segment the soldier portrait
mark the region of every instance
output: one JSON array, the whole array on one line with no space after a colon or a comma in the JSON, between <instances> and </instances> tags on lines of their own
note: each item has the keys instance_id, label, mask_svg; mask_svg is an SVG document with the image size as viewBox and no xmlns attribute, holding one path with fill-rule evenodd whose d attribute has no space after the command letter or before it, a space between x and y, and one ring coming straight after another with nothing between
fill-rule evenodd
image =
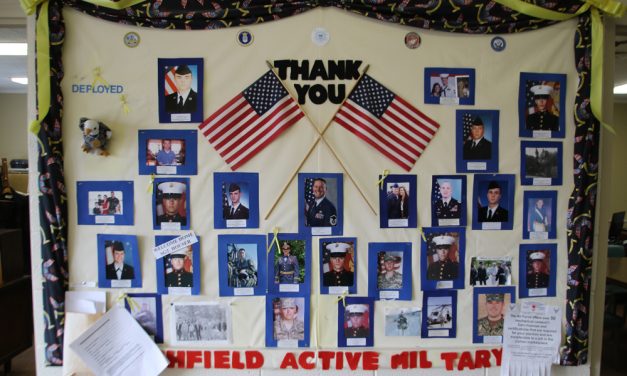
<instances>
[{"instance_id":1,"label":"soldier portrait","mask_svg":"<svg viewBox=\"0 0 627 376\"><path fill-rule=\"evenodd\" d=\"M428 266L427 271L427 279L437 281L457 279L460 267L457 255L458 246L456 237L457 233L444 234L431 237L431 241L428 249L427 262Z\"/></svg>"},{"instance_id":2,"label":"soldier portrait","mask_svg":"<svg viewBox=\"0 0 627 376\"><path fill-rule=\"evenodd\" d=\"M193 287L193 257L192 246L188 246L163 257L164 268L165 272L165 287Z\"/></svg>"},{"instance_id":3,"label":"soldier portrait","mask_svg":"<svg viewBox=\"0 0 627 376\"><path fill-rule=\"evenodd\" d=\"M343 174L328 173L324 174L299 173L298 178L298 206L299 232L316 236L323 235L342 235L343 229Z\"/></svg>"},{"instance_id":4,"label":"soldier portrait","mask_svg":"<svg viewBox=\"0 0 627 376\"><path fill-rule=\"evenodd\" d=\"M434 179L432 189L432 209L436 222L432 223L434 226L451 225L460 225L460 220L465 211L463 205L463 198L462 191L466 190L461 188L463 183L462 178L442 178Z\"/></svg>"},{"instance_id":5,"label":"soldier portrait","mask_svg":"<svg viewBox=\"0 0 627 376\"><path fill-rule=\"evenodd\" d=\"M257 257L257 244L227 244L228 249L226 253L228 270L227 282L229 287L237 288L248 287L256 287L258 282Z\"/></svg>"},{"instance_id":6,"label":"soldier portrait","mask_svg":"<svg viewBox=\"0 0 627 376\"><path fill-rule=\"evenodd\" d=\"M159 98L159 123L178 123L201 122L203 119L203 58L185 58L183 59L158 59L158 66L159 78L158 85L160 93Z\"/></svg>"},{"instance_id":7,"label":"soldier portrait","mask_svg":"<svg viewBox=\"0 0 627 376\"><path fill-rule=\"evenodd\" d=\"M519 136L524 137L545 138L560 137L564 137L565 131L564 126L565 122L566 82L566 75L553 73L538 73L520 72L519 97L518 101L519 107Z\"/></svg>"},{"instance_id":8,"label":"soldier portrait","mask_svg":"<svg viewBox=\"0 0 627 376\"><path fill-rule=\"evenodd\" d=\"M563 165L562 167L563 144L559 142L521 141L521 185L562 185Z\"/></svg>"},{"instance_id":9,"label":"soldier portrait","mask_svg":"<svg viewBox=\"0 0 627 376\"><path fill-rule=\"evenodd\" d=\"M321 250L321 259L322 285L325 287L350 287L354 285L355 273L355 248L354 250L355 242L351 239L336 239L328 241L324 240L320 240Z\"/></svg>"},{"instance_id":10,"label":"soldier portrait","mask_svg":"<svg viewBox=\"0 0 627 376\"><path fill-rule=\"evenodd\" d=\"M474 299L474 323L473 332L474 342L483 343L500 343L503 333L505 315L510 303L515 303L515 287L509 286L507 287L477 288L473 291Z\"/></svg>"},{"instance_id":11,"label":"soldier portrait","mask_svg":"<svg viewBox=\"0 0 627 376\"><path fill-rule=\"evenodd\" d=\"M280 240L279 238L280 249L279 253L275 253L274 258L274 284L300 284L304 283L306 270L305 259L305 241L301 240Z\"/></svg>"},{"instance_id":12,"label":"soldier portrait","mask_svg":"<svg viewBox=\"0 0 627 376\"><path fill-rule=\"evenodd\" d=\"M273 299L272 302L274 323L273 328L273 337L276 341L291 340L301 341L305 339L305 317L304 313L305 307L305 298L282 297Z\"/></svg>"},{"instance_id":13,"label":"soldier portrait","mask_svg":"<svg viewBox=\"0 0 627 376\"><path fill-rule=\"evenodd\" d=\"M259 174L256 173L214 172L213 184L214 192L213 198L214 226L217 229L236 228L259 228Z\"/></svg>"},{"instance_id":14,"label":"soldier portrait","mask_svg":"<svg viewBox=\"0 0 627 376\"><path fill-rule=\"evenodd\" d=\"M103 288L129 288L142 287L141 263L140 260L137 236L133 235L109 234L97 234L98 262L98 287Z\"/></svg>"},{"instance_id":15,"label":"soldier portrait","mask_svg":"<svg viewBox=\"0 0 627 376\"><path fill-rule=\"evenodd\" d=\"M377 252L378 267L377 282L377 287L379 290L390 289L403 289L403 278L402 269L403 261L403 253L394 251Z\"/></svg>"},{"instance_id":16,"label":"soldier portrait","mask_svg":"<svg viewBox=\"0 0 627 376\"><path fill-rule=\"evenodd\" d=\"M529 289L548 288L550 280L550 269L549 264L550 252L543 250L528 250L526 260L527 269L526 280L526 287Z\"/></svg>"},{"instance_id":17,"label":"soldier portrait","mask_svg":"<svg viewBox=\"0 0 627 376\"><path fill-rule=\"evenodd\" d=\"M556 296L556 285L557 243L544 243L542 244L521 244L519 251L519 273L520 277L519 290L519 297L523 298L530 297L535 297Z\"/></svg>"},{"instance_id":18,"label":"soldier portrait","mask_svg":"<svg viewBox=\"0 0 627 376\"><path fill-rule=\"evenodd\" d=\"M351 304L346 306L344 316L345 320L344 327L344 332L345 338L365 338L370 336L369 305L365 304Z\"/></svg>"},{"instance_id":19,"label":"soldier portrait","mask_svg":"<svg viewBox=\"0 0 627 376\"><path fill-rule=\"evenodd\" d=\"M189 192L189 179L165 179L155 179L154 184L155 188L153 193L154 199L154 228L171 230L184 229L189 228L189 208L188 204Z\"/></svg>"}]
</instances>

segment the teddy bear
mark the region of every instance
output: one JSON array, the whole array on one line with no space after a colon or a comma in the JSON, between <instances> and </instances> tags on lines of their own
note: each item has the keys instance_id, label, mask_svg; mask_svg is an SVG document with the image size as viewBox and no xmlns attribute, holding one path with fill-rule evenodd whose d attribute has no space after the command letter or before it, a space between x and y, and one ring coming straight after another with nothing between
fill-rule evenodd
<instances>
[{"instance_id":1,"label":"teddy bear","mask_svg":"<svg viewBox=\"0 0 627 376\"><path fill-rule=\"evenodd\" d=\"M103 123L96 120L83 117L80 120L79 127L83 135L83 143L81 147L84 152L88 153L94 151L98 151L100 155L108 157L109 153L106 149L108 142L112 136L112 132L108 126Z\"/></svg>"}]
</instances>

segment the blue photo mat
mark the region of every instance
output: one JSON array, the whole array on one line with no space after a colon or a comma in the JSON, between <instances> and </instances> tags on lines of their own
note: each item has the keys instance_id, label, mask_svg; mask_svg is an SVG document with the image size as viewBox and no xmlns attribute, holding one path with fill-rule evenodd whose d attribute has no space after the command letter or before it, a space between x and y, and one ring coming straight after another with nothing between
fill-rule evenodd
<instances>
[{"instance_id":1,"label":"blue photo mat","mask_svg":"<svg viewBox=\"0 0 627 376\"><path fill-rule=\"evenodd\" d=\"M476 203L473 210L472 217L472 230L513 230L514 206L515 182L515 175L511 174L476 174L474 177L472 202ZM501 186L501 197L499 206L507 210L507 222L479 222L479 215L480 207L487 207L487 194L490 181L495 181ZM491 225L500 224L500 228L488 227Z\"/></svg>"},{"instance_id":2,"label":"blue photo mat","mask_svg":"<svg viewBox=\"0 0 627 376\"><path fill-rule=\"evenodd\" d=\"M417 175L389 175L384 178L380 174L378 179L383 179L383 183L379 187L379 208L380 228L417 228ZM408 194L407 211L407 215L399 216L400 212L395 209L391 210L392 205L396 209L396 205L392 204L389 200L392 194L391 186L395 184L401 187L405 188ZM396 218L390 218L391 214ZM389 213L394 210L395 214Z\"/></svg>"},{"instance_id":3,"label":"blue photo mat","mask_svg":"<svg viewBox=\"0 0 627 376\"><path fill-rule=\"evenodd\" d=\"M274 334L275 313L274 300L284 298L295 299L297 305L299 310L298 313L299 317L302 318L304 326L304 339L300 340L295 340L298 348L305 347L309 347L310 339L310 299L309 294L301 295L267 294L266 299L266 347L279 347L279 343ZM292 347L283 345L281 347Z\"/></svg>"},{"instance_id":4,"label":"blue photo mat","mask_svg":"<svg viewBox=\"0 0 627 376\"><path fill-rule=\"evenodd\" d=\"M538 297L552 297L556 296L557 262L557 244L553 243L544 243L540 244L521 244L519 250L519 298ZM548 265L549 271L548 286L541 288L536 288L534 285L535 282L530 274L529 255L539 250L549 257L549 261Z\"/></svg>"},{"instance_id":5,"label":"blue photo mat","mask_svg":"<svg viewBox=\"0 0 627 376\"><path fill-rule=\"evenodd\" d=\"M338 300L338 342L337 347L372 347L374 344L375 323L374 318L374 310L375 308L374 299L370 297L351 297L349 296L342 300ZM368 306L367 322L368 334L365 338L364 344L357 344L349 345L347 340L346 333L349 323L349 319L345 317L347 307L353 304L359 304Z\"/></svg>"},{"instance_id":6,"label":"blue photo mat","mask_svg":"<svg viewBox=\"0 0 627 376\"><path fill-rule=\"evenodd\" d=\"M203 58L158 58L158 86L159 120L160 123L199 123L204 120L203 113L203 90L204 62ZM187 65L192 73L192 84L191 89L196 92L197 102L196 107L196 111L190 113L187 119L173 119L172 115L166 111L165 81L166 71L172 68L178 67L180 65Z\"/></svg>"},{"instance_id":7,"label":"blue photo mat","mask_svg":"<svg viewBox=\"0 0 627 376\"><path fill-rule=\"evenodd\" d=\"M557 191L524 191L523 206L523 239L556 239L557 208ZM540 220L541 217L545 217L544 224L548 224L548 231L540 232L534 230L534 218ZM536 204L539 199L542 199L544 204L539 213L536 213Z\"/></svg>"},{"instance_id":8,"label":"blue photo mat","mask_svg":"<svg viewBox=\"0 0 627 376\"><path fill-rule=\"evenodd\" d=\"M485 110L463 109L456 111L456 173L470 172L474 173L491 172L496 173L499 169L499 110ZM471 154L473 150L464 151L464 144L472 139L470 127L478 116L484 124L484 132L483 139L490 142L490 158L484 158L485 156Z\"/></svg>"},{"instance_id":9,"label":"blue photo mat","mask_svg":"<svg viewBox=\"0 0 627 376\"><path fill-rule=\"evenodd\" d=\"M186 221L180 225L180 230L190 229L191 215L190 217L191 205L190 178L155 178L153 184L152 205L153 211L153 229L157 230L161 230L162 225L158 223L158 207L162 205L161 194L158 188L159 184L166 182L177 182L185 184L186 188L179 205L184 205L186 216L185 214Z\"/></svg>"},{"instance_id":10,"label":"blue photo mat","mask_svg":"<svg viewBox=\"0 0 627 376\"><path fill-rule=\"evenodd\" d=\"M465 249L466 245L465 238L465 227L436 227L426 228L422 228L423 234L421 237L421 242L420 263L422 272L420 277L421 283L421 289L424 291L431 290L464 289L465 277ZM428 258L432 257L431 251L429 244L435 236L447 235L456 237L452 235L456 233L457 243L456 258L458 262L458 269L456 278L448 280L438 280L428 279L429 263ZM452 256L449 250L449 258Z\"/></svg>"},{"instance_id":11,"label":"blue photo mat","mask_svg":"<svg viewBox=\"0 0 627 376\"><path fill-rule=\"evenodd\" d=\"M313 266L311 262L311 239L308 235L295 233L278 233L277 236L279 243L282 247L284 241L290 243L294 241L300 242L304 242L304 255L294 255L299 252L292 247L291 256L297 256L298 262L299 274L303 268L300 261L304 261L304 267L305 271L301 281L300 279L298 283L278 283L279 270L275 266L275 255L278 255L281 250L277 248L276 242L274 240L274 234L269 233L267 239L270 250L267 257L267 292L284 295L308 295L311 290L311 275L313 271Z\"/></svg>"},{"instance_id":12,"label":"blue photo mat","mask_svg":"<svg viewBox=\"0 0 627 376\"><path fill-rule=\"evenodd\" d=\"M520 72L518 104L519 112L519 137L550 138L565 138L565 118L569 115L565 109L567 87L566 74L552 73L542 73ZM559 127L558 131L545 131L549 135L544 135L542 131L536 131L535 136L533 130L527 129L526 125L528 108L535 106L533 95L529 89L535 85L548 82L559 83L560 92L559 95Z\"/></svg>"},{"instance_id":13,"label":"blue photo mat","mask_svg":"<svg viewBox=\"0 0 627 376\"><path fill-rule=\"evenodd\" d=\"M496 287L475 287L473 290L473 331L472 329L473 337L473 343L501 343L502 339L498 341L498 338L493 339L487 342L484 340L484 336L480 336L478 332L479 331L478 324L479 319L478 314L479 294L509 294L510 300L505 299L503 310L503 317L510 303L515 303L516 299L516 286L500 286ZM499 337L497 336L489 336L491 337Z\"/></svg>"},{"instance_id":14,"label":"blue photo mat","mask_svg":"<svg viewBox=\"0 0 627 376\"><path fill-rule=\"evenodd\" d=\"M139 175L197 175L197 130L156 130L138 130L138 155ZM149 148L148 141L152 139L159 140L169 139L170 140L182 140L184 143L184 152L179 154L184 154L184 162L179 165L161 165L157 166L158 163L157 156L151 153L153 150ZM150 162L148 156L151 155Z\"/></svg>"},{"instance_id":15,"label":"blue photo mat","mask_svg":"<svg viewBox=\"0 0 627 376\"><path fill-rule=\"evenodd\" d=\"M449 81L452 77L463 76L467 76L468 92L468 96L460 98L458 93L457 98L459 98L459 103L455 104L464 105L474 105L475 101L475 69L471 68L457 68L435 67L431 67L429 68L425 68L424 75L424 92L425 104L441 104L441 97L439 97L432 95L432 89L435 83L439 82L440 87L442 85L441 78L439 78L440 74L449 74ZM454 88L457 92L457 87Z\"/></svg>"},{"instance_id":16,"label":"blue photo mat","mask_svg":"<svg viewBox=\"0 0 627 376\"><path fill-rule=\"evenodd\" d=\"M197 237L199 242L192 244L192 261L193 273L192 280L191 295L199 295L200 293L201 260L200 255L200 237ZM165 281L166 269L164 260L165 256L156 260L157 288L157 292L160 294L168 294L168 288ZM155 246L160 245L178 237L179 236L167 235L159 235L155 237Z\"/></svg>"},{"instance_id":17,"label":"blue photo mat","mask_svg":"<svg viewBox=\"0 0 627 376\"><path fill-rule=\"evenodd\" d=\"M266 237L263 235L224 235L220 234L218 238L219 288L220 296L242 296L265 295L267 279L266 272ZM252 261L256 274L256 284L250 287L247 283L253 283L250 277L238 279L237 275L229 276L229 271L234 269L234 262L233 257L237 257L239 249L244 249L246 253L246 258ZM250 274L251 271L246 271Z\"/></svg>"},{"instance_id":18,"label":"blue photo mat","mask_svg":"<svg viewBox=\"0 0 627 376\"><path fill-rule=\"evenodd\" d=\"M108 260L113 261L113 255L107 257L105 244L115 241L121 242L124 246L125 254L124 264L128 265L133 268L134 278L130 279L132 285L123 287L137 288L141 288L142 286L141 264L139 254L137 235L97 234L98 260L98 288L111 288L112 286L111 280L106 278L106 268L109 263Z\"/></svg>"},{"instance_id":19,"label":"blue photo mat","mask_svg":"<svg viewBox=\"0 0 627 376\"><path fill-rule=\"evenodd\" d=\"M442 290L440 291L427 291L423 292L421 335L422 338L455 338L457 326L457 290Z\"/></svg>"},{"instance_id":20,"label":"blue photo mat","mask_svg":"<svg viewBox=\"0 0 627 376\"><path fill-rule=\"evenodd\" d=\"M412 271L411 267L412 261L412 243L406 242L387 242L383 243L368 243L368 295L376 300L384 299L399 300L411 300L412 296ZM380 257L382 252L392 252L392 256L397 254L403 258L401 259L402 281L401 288L379 288L378 284L379 268L382 263Z\"/></svg>"},{"instance_id":21,"label":"blue photo mat","mask_svg":"<svg viewBox=\"0 0 627 376\"><path fill-rule=\"evenodd\" d=\"M163 329L162 308L161 295L154 293L127 293L128 299L125 299L125 306L126 310L133 314L133 313L129 304L129 299L135 300L135 304L140 304L137 302L137 298L146 298L155 300L155 305L156 315L155 320L156 328L156 332L153 334L155 343L163 343ZM134 316L135 319L140 323L138 318ZM151 335L152 334L147 331L147 334Z\"/></svg>"},{"instance_id":22,"label":"blue photo mat","mask_svg":"<svg viewBox=\"0 0 627 376\"><path fill-rule=\"evenodd\" d=\"M298 203L299 233L316 236L320 235L335 236L339 236L343 234L343 174L339 173L298 173ZM329 226L308 226L306 223L306 203L313 199L312 191L313 181L316 178L322 178L326 180L327 186L327 193L326 197L332 206L334 206L336 211L336 224ZM323 214L323 220L328 223L327 218L333 219L329 212ZM324 209L329 209L328 201Z\"/></svg>"},{"instance_id":23,"label":"blue photo mat","mask_svg":"<svg viewBox=\"0 0 627 376\"><path fill-rule=\"evenodd\" d=\"M521 185L550 186L560 186L563 182L563 142L537 141L521 141L521 158L520 156L521 164L520 170L521 172ZM534 153L539 148L544 148L557 149L554 156L548 155L548 153ZM539 158L548 162L554 162L553 167L549 166L543 166ZM527 151L531 154L527 156ZM546 178L544 175L550 175Z\"/></svg>"},{"instance_id":24,"label":"blue photo mat","mask_svg":"<svg viewBox=\"0 0 627 376\"><path fill-rule=\"evenodd\" d=\"M467 222L467 177L464 175L432 175L431 203L431 222L432 226L440 227L449 226L466 226ZM459 205L459 218L447 218L458 216L449 210L443 209L441 204L442 196L440 189L440 184L444 181L448 181L452 189L450 205L454 205L453 198ZM438 210L442 210L441 215L444 218L438 218Z\"/></svg>"},{"instance_id":25,"label":"blue photo mat","mask_svg":"<svg viewBox=\"0 0 627 376\"><path fill-rule=\"evenodd\" d=\"M331 238L319 238L319 247L320 253L319 258L320 294L329 294L330 287L324 284L324 274L331 269L330 262L329 252L325 247L325 245L336 243L347 243L351 245L351 249L345 258L345 269L347 264L352 262L353 284L346 286L348 294L353 294L357 293L357 268L358 262L357 258L358 252L357 238L353 237L335 237ZM340 291L336 294L342 294Z\"/></svg>"},{"instance_id":26,"label":"blue photo mat","mask_svg":"<svg viewBox=\"0 0 627 376\"><path fill-rule=\"evenodd\" d=\"M214 229L240 228L259 228L259 173L253 173L215 172L213 184L214 192ZM229 188L231 184L237 184L240 188L241 195L240 200L240 204L248 208L248 219L234 220L229 220L225 219L225 212L230 206L230 199Z\"/></svg>"},{"instance_id":27,"label":"blue photo mat","mask_svg":"<svg viewBox=\"0 0 627 376\"><path fill-rule=\"evenodd\" d=\"M77 181L77 217L78 225L134 225L134 185L133 181ZM118 214L103 214L100 208L97 204L97 195L110 195L111 191L118 192L119 209L122 212ZM94 211L97 205L99 210ZM119 199L120 193L123 199Z\"/></svg>"}]
</instances>

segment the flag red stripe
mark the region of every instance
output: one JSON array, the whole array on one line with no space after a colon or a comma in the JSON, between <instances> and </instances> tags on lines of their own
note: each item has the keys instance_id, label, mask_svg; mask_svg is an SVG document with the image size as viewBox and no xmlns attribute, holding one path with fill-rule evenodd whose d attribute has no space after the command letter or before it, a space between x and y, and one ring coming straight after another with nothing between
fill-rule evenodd
<instances>
[{"instance_id":1,"label":"flag red stripe","mask_svg":"<svg viewBox=\"0 0 627 376\"><path fill-rule=\"evenodd\" d=\"M173 66L166 74L164 79L166 84L165 91L165 95L168 95L177 91L176 85L174 81L173 80L175 68Z\"/></svg>"},{"instance_id":2,"label":"flag red stripe","mask_svg":"<svg viewBox=\"0 0 627 376\"><path fill-rule=\"evenodd\" d=\"M424 149L431 139L413 129L412 129L410 125L405 121L392 112L388 109L384 114L380 120L388 126L394 128L397 132L402 133L405 139L419 145L420 149L424 150Z\"/></svg>"},{"instance_id":3,"label":"flag red stripe","mask_svg":"<svg viewBox=\"0 0 627 376\"><path fill-rule=\"evenodd\" d=\"M243 109L236 111L236 112L241 112L239 116L233 118L229 118L228 121L222 123L220 131L208 140L212 143L217 150L222 149L226 144L240 133L245 131L247 129L259 119L259 116L255 113L253 108L246 102Z\"/></svg>"},{"instance_id":4,"label":"flag red stripe","mask_svg":"<svg viewBox=\"0 0 627 376\"><path fill-rule=\"evenodd\" d=\"M243 99L243 95L241 93L237 95L227 103L214 112L213 114L200 124L199 128L201 129L207 128L208 131L206 135L210 133L216 128L220 126L220 123L212 124L216 118L221 117L225 117L224 113L228 112L229 108L235 103L241 99Z\"/></svg>"},{"instance_id":5,"label":"flag red stripe","mask_svg":"<svg viewBox=\"0 0 627 376\"><path fill-rule=\"evenodd\" d=\"M426 131L433 135L436 133L440 126L437 122L427 116L419 110L400 97L396 96L395 98L398 102L402 103L404 107L413 111L420 119L422 124L428 123L428 126L424 127Z\"/></svg>"}]
</instances>

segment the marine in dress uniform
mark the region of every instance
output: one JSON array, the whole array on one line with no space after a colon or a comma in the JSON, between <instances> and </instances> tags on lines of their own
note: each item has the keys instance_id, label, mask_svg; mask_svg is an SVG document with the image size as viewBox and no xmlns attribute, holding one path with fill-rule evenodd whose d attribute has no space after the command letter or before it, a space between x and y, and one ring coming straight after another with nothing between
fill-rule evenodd
<instances>
[{"instance_id":1,"label":"marine in dress uniform","mask_svg":"<svg viewBox=\"0 0 627 376\"><path fill-rule=\"evenodd\" d=\"M233 183L229 185L229 195L231 199L231 205L224 207L223 212L223 218L227 220L234 220L249 219L249 209L240 203L240 198L241 190L238 184Z\"/></svg>"},{"instance_id":2,"label":"marine in dress uniform","mask_svg":"<svg viewBox=\"0 0 627 376\"><path fill-rule=\"evenodd\" d=\"M191 87L192 73L187 65L179 65L174 73L175 83L177 87L177 92L167 95L165 99L165 109L167 113L193 113L197 111L197 102L198 104L197 94Z\"/></svg>"},{"instance_id":3,"label":"marine in dress uniform","mask_svg":"<svg viewBox=\"0 0 627 376\"><path fill-rule=\"evenodd\" d=\"M504 318L502 310L504 303L504 294L500 294L486 294L486 305L488 313L486 317L479 319L477 323L478 327L478 331L477 332L478 336L500 336L503 334Z\"/></svg>"},{"instance_id":4,"label":"marine in dress uniform","mask_svg":"<svg viewBox=\"0 0 627 376\"><path fill-rule=\"evenodd\" d=\"M532 272L527 274L526 283L526 288L547 288L549 284L549 275L544 272L544 262L546 255L542 252L532 252L529 257L532 267Z\"/></svg>"},{"instance_id":5,"label":"marine in dress uniform","mask_svg":"<svg viewBox=\"0 0 627 376\"><path fill-rule=\"evenodd\" d=\"M178 182L166 182L158 184L158 188L161 192L162 204L164 210L164 214L157 216L157 226L164 222L169 222L180 223L182 227L187 225L187 217L179 215L179 208L181 201L182 195L186 190L185 184Z\"/></svg>"},{"instance_id":6,"label":"marine in dress uniform","mask_svg":"<svg viewBox=\"0 0 627 376\"><path fill-rule=\"evenodd\" d=\"M297 257L290 254L291 250L291 246L287 242L283 242L281 248L284 255L280 256L275 265L275 283L284 284L292 284L299 283L299 266L298 262Z\"/></svg>"},{"instance_id":7,"label":"marine in dress uniform","mask_svg":"<svg viewBox=\"0 0 627 376\"><path fill-rule=\"evenodd\" d=\"M448 236L437 236L433 238L433 244L438 256L439 260L430 264L427 270L427 279L432 280L452 280L457 278L459 269L459 263L451 260L448 256L450 251L451 246L455 243L455 238Z\"/></svg>"},{"instance_id":8,"label":"marine in dress uniform","mask_svg":"<svg viewBox=\"0 0 627 376\"><path fill-rule=\"evenodd\" d=\"M526 128L532 130L540 130L559 131L559 117L548 111L547 102L553 90L552 87L545 85L535 85L529 90L533 91L536 111L527 117Z\"/></svg>"},{"instance_id":9,"label":"marine in dress uniform","mask_svg":"<svg viewBox=\"0 0 627 376\"><path fill-rule=\"evenodd\" d=\"M280 307L282 312L287 309L292 309L293 318L289 317L282 313L274 322L274 332L276 340L304 340L305 324L297 317L298 307L293 298L281 298L281 302Z\"/></svg>"},{"instance_id":10,"label":"marine in dress uniform","mask_svg":"<svg viewBox=\"0 0 627 376\"><path fill-rule=\"evenodd\" d=\"M193 273L187 272L184 268L184 261L187 254L186 252L187 248L176 251L169 255L172 266L172 272L166 274L165 283L167 287L193 287Z\"/></svg>"},{"instance_id":11,"label":"marine in dress uniform","mask_svg":"<svg viewBox=\"0 0 627 376\"><path fill-rule=\"evenodd\" d=\"M363 338L368 337L370 333L369 328L365 327L363 322L364 316L367 310L367 306L363 304L351 304L346 307L346 313L348 314L349 320L348 321L350 325L345 328L345 338Z\"/></svg>"},{"instance_id":12,"label":"marine in dress uniform","mask_svg":"<svg viewBox=\"0 0 627 376\"><path fill-rule=\"evenodd\" d=\"M326 249L329 251L331 270L323 274L323 286L352 286L354 281L354 273L345 269L344 261L350 245L346 243L339 242L327 244Z\"/></svg>"}]
</instances>

